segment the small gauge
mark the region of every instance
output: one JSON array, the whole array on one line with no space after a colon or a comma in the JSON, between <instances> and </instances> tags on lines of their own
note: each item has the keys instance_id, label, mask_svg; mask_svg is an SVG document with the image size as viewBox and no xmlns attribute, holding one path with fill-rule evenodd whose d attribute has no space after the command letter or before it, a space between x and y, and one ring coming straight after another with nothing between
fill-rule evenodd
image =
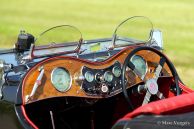
<instances>
[{"instance_id":1,"label":"small gauge","mask_svg":"<svg viewBox=\"0 0 194 129\"><path fill-rule=\"evenodd\" d=\"M85 78L88 82L92 82L94 79L94 74L92 72L88 71L87 71L84 76Z\"/></svg>"},{"instance_id":2,"label":"small gauge","mask_svg":"<svg viewBox=\"0 0 194 129\"><path fill-rule=\"evenodd\" d=\"M104 73L104 77L105 81L110 82L112 82L113 78L113 74L109 71L108 71Z\"/></svg>"},{"instance_id":3,"label":"small gauge","mask_svg":"<svg viewBox=\"0 0 194 129\"><path fill-rule=\"evenodd\" d=\"M51 76L51 81L54 86L58 91L63 92L64 92L70 89L71 85L71 77L69 73L66 69L62 68L56 68L52 71Z\"/></svg>"},{"instance_id":4,"label":"small gauge","mask_svg":"<svg viewBox=\"0 0 194 129\"><path fill-rule=\"evenodd\" d=\"M117 66L115 66L112 71L115 77L120 77L121 73L121 68Z\"/></svg>"}]
</instances>

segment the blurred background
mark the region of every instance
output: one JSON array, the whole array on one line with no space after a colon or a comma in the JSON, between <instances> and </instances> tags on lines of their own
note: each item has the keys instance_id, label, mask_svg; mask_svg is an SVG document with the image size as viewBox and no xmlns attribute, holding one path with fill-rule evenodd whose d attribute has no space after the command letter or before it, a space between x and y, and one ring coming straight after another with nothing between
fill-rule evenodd
<instances>
[{"instance_id":1,"label":"blurred background","mask_svg":"<svg viewBox=\"0 0 194 129\"><path fill-rule=\"evenodd\" d=\"M169 1L159 0L139 0L135 1L129 0L82 0L83 1L77 0L0 0L0 48L11 48L16 41L20 29L24 29L28 32L36 36L46 29L53 26L63 24L70 24L75 26L79 28L83 35L84 39L88 39L112 37L113 32L115 28L120 22L128 17L139 15L149 17L153 23L155 28L159 28L163 32L165 52L175 65L184 83L190 87L194 88L194 13L194 0L173 0Z\"/></svg>"}]
</instances>

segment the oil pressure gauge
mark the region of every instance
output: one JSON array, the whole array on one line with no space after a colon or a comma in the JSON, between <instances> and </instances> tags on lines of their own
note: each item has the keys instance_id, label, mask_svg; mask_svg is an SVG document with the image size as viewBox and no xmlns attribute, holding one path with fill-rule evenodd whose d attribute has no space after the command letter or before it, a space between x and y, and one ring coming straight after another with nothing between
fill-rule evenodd
<instances>
[{"instance_id":1,"label":"oil pressure gauge","mask_svg":"<svg viewBox=\"0 0 194 129\"><path fill-rule=\"evenodd\" d=\"M94 74L92 72L88 71L87 71L84 76L85 78L88 82L92 82L94 79Z\"/></svg>"}]
</instances>

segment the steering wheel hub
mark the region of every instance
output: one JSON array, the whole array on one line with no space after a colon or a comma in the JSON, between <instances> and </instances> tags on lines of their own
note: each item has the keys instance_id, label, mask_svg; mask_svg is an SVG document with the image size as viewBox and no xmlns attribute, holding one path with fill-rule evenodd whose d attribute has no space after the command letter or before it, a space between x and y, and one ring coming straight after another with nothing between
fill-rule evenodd
<instances>
[{"instance_id":1,"label":"steering wheel hub","mask_svg":"<svg viewBox=\"0 0 194 129\"><path fill-rule=\"evenodd\" d=\"M146 83L146 87L149 92L153 95L156 95L158 91L158 85L155 79L149 79Z\"/></svg>"}]
</instances>

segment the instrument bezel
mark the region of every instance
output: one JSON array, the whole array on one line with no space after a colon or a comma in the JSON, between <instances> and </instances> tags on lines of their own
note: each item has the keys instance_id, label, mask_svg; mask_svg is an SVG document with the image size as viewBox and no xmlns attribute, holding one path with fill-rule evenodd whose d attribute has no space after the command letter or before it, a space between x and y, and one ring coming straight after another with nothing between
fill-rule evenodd
<instances>
[{"instance_id":1,"label":"instrument bezel","mask_svg":"<svg viewBox=\"0 0 194 129\"><path fill-rule=\"evenodd\" d=\"M67 92L69 89L70 91L70 89L72 86L72 77L70 73L66 68L62 67L57 67L53 69L51 73L51 82L55 89L60 92ZM69 84L67 89L63 90L59 90L55 85L55 84L53 80L54 73L57 69L61 69L68 73L70 80Z\"/></svg>"}]
</instances>

